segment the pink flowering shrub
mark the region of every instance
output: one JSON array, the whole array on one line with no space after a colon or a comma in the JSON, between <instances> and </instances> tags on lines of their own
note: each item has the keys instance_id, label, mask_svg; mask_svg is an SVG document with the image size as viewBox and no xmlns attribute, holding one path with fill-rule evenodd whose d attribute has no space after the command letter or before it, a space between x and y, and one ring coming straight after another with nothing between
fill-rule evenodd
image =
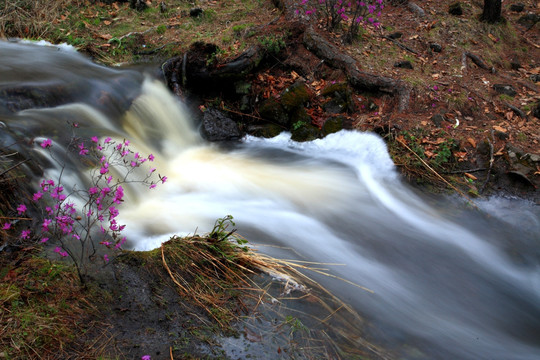
<instances>
[{"instance_id":1,"label":"pink flowering shrub","mask_svg":"<svg viewBox=\"0 0 540 360\"><path fill-rule=\"evenodd\" d=\"M43 209L43 221L34 235L30 229L23 230L19 236L22 239L39 238L41 243L53 242L57 245L53 251L61 257L68 257L72 259L77 269L80 280L84 282L89 262L96 259L99 250L101 261L106 264L114 254L120 251L127 238L121 235L125 225L119 223L118 218L121 206L125 200L125 184L139 183L151 189L167 180L166 176L157 175L154 167L144 170L143 165L154 160L154 155L145 156L130 149L128 140L117 142L108 137L101 141L96 137L92 137L91 141L86 143L73 137L70 147L87 163L96 165L91 171L90 184L82 189L75 186L68 194L62 182L65 165L50 152L53 144L49 138L43 141L38 145L49 151L50 157L62 167L58 179L42 179L37 192L33 194L32 200L38 207ZM16 208L19 215L25 214L27 210L26 204L21 204ZM10 230L11 224L7 222L2 225L2 230Z\"/></svg>"},{"instance_id":2,"label":"pink flowering shrub","mask_svg":"<svg viewBox=\"0 0 540 360\"><path fill-rule=\"evenodd\" d=\"M326 29L334 30L340 27L346 28L345 41L350 42L357 37L360 26L372 26L377 28L381 25L379 19L384 8L383 0L347 1L349 0L300 0L299 7L296 11L297 16L307 16L308 18L321 19L325 22Z\"/></svg>"}]
</instances>

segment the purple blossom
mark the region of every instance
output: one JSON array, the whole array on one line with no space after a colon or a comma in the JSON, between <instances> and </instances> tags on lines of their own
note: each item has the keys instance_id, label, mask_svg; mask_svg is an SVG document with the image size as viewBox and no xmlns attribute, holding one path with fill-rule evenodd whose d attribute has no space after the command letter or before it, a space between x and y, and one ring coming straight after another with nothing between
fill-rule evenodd
<instances>
[{"instance_id":1,"label":"purple blossom","mask_svg":"<svg viewBox=\"0 0 540 360\"><path fill-rule=\"evenodd\" d=\"M9 230L11 227L11 223L7 223L7 222L3 224L2 229L3 230Z\"/></svg>"},{"instance_id":2,"label":"purple blossom","mask_svg":"<svg viewBox=\"0 0 540 360\"><path fill-rule=\"evenodd\" d=\"M40 146L45 149L46 148L50 148L52 145L52 141L49 139L47 139L43 141Z\"/></svg>"},{"instance_id":3,"label":"purple blossom","mask_svg":"<svg viewBox=\"0 0 540 360\"><path fill-rule=\"evenodd\" d=\"M38 201L42 198L43 194L41 191L39 191L33 194L33 201Z\"/></svg>"},{"instance_id":4,"label":"purple blossom","mask_svg":"<svg viewBox=\"0 0 540 360\"><path fill-rule=\"evenodd\" d=\"M94 136L91 138L92 142L97 143L99 142L99 138L96 136Z\"/></svg>"},{"instance_id":5,"label":"purple blossom","mask_svg":"<svg viewBox=\"0 0 540 360\"><path fill-rule=\"evenodd\" d=\"M25 213L27 209L27 208L24 204L20 204L17 208L18 214L21 215Z\"/></svg>"},{"instance_id":6,"label":"purple blossom","mask_svg":"<svg viewBox=\"0 0 540 360\"><path fill-rule=\"evenodd\" d=\"M31 230L23 230L20 235L21 239L29 239L30 237Z\"/></svg>"}]
</instances>

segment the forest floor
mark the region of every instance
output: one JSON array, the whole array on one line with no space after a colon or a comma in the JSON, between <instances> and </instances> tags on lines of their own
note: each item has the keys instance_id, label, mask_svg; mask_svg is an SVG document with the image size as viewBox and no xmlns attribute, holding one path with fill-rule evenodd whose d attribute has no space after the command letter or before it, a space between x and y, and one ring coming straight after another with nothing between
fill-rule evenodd
<instances>
[{"instance_id":1,"label":"forest floor","mask_svg":"<svg viewBox=\"0 0 540 360\"><path fill-rule=\"evenodd\" d=\"M354 129L379 132L385 139L395 163L410 181L441 192L453 188L470 198L486 194L510 194L539 202L540 168L539 96L537 83L540 73L540 35L538 22L519 20L526 14L538 15L540 5L534 0L503 2L504 23L486 24L478 20L482 1L462 0L463 15L448 14L449 1L422 1L423 15L403 5L385 7L380 29L365 28L351 45L343 44L341 31L327 32L320 23L311 24L331 43L356 60L361 71L403 81L411 90L409 108L403 111L397 111L397 101L391 94L353 91L354 110L343 114ZM1 248L0 359L113 358L138 358L149 353L153 359L227 358L212 335L222 331L215 316L229 316L219 310L208 311L194 300L177 301L177 288L158 254L130 255L119 261L106 273L115 280L96 280L92 289L82 291L69 267L35 256L36 245L19 246L18 251ZM0 35L69 43L107 67L141 65L157 69L165 60L184 54L194 41L217 44L219 51L214 54L216 63L226 63L253 45L265 45L279 64L263 69L252 77L252 96L263 98L277 97L300 78L310 89L310 104L307 109L313 124L320 126L326 117L324 88L348 80L342 70L318 65L321 60L299 50L296 34L297 20L283 15L271 1L165 1L166 9L157 1L149 1L147 10L136 11L123 2L113 2L57 0L48 4L46 13L41 13L45 7L37 0L29 18L20 10L0 10ZM290 334L304 326L294 317L284 317L276 328L284 334L285 342L275 346L275 357L288 358L300 340ZM366 343L358 358L384 358L384 352ZM263 340L246 326L238 331L254 346ZM217 101L218 105L248 116L260 116L256 111L245 114L234 100L224 106ZM510 5L524 3L524 11L510 11ZM136 321L143 307L148 324ZM395 67L396 62L408 61L412 68ZM204 106L217 103L215 98L203 98ZM243 306L238 294L234 294L235 305ZM2 182L3 191L13 191L6 182ZM2 239L9 239L7 233L2 230ZM304 66L289 65L305 61Z\"/></svg>"}]
</instances>

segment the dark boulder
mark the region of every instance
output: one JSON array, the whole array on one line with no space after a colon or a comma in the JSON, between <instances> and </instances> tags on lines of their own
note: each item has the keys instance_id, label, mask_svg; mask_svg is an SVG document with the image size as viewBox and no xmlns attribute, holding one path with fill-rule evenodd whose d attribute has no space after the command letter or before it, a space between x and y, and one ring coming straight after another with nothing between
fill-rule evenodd
<instances>
[{"instance_id":1,"label":"dark boulder","mask_svg":"<svg viewBox=\"0 0 540 360\"><path fill-rule=\"evenodd\" d=\"M514 12L522 12L524 10L525 6L525 5L521 3L516 3L518 4L514 4L510 5L510 10Z\"/></svg>"},{"instance_id":2,"label":"dark boulder","mask_svg":"<svg viewBox=\"0 0 540 360\"><path fill-rule=\"evenodd\" d=\"M292 134L291 138L293 141L302 142L311 141L321 137L321 135L320 130L316 127L310 124L309 124L298 127L296 130L292 130Z\"/></svg>"},{"instance_id":3,"label":"dark boulder","mask_svg":"<svg viewBox=\"0 0 540 360\"><path fill-rule=\"evenodd\" d=\"M216 109L208 109L203 114L203 118L201 126L201 133L205 139L212 142L237 140L241 138L242 134L238 126L235 122L220 111Z\"/></svg>"},{"instance_id":4,"label":"dark boulder","mask_svg":"<svg viewBox=\"0 0 540 360\"><path fill-rule=\"evenodd\" d=\"M262 104L259 108L259 114L263 119L268 121L272 123L284 126L288 126L289 120L289 116L287 112L279 101L275 98L271 97Z\"/></svg>"}]
</instances>

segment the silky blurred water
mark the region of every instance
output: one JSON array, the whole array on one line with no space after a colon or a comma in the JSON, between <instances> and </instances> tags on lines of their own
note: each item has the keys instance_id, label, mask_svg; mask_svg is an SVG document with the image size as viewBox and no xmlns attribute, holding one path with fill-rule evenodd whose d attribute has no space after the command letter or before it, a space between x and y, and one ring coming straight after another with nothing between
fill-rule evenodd
<instances>
[{"instance_id":1,"label":"silky blurred water","mask_svg":"<svg viewBox=\"0 0 540 360\"><path fill-rule=\"evenodd\" d=\"M294 143L286 132L273 139L244 138L240 143L224 148L201 140L189 114L161 83L136 70L114 70L96 65L75 52L54 48L0 42L0 92L23 87L67 91L69 99L59 98L53 108L30 108L10 112L4 96L0 102L0 119L7 127L0 130L4 147L8 139L43 137L55 137L60 145L70 134L63 134L66 121L79 121L81 134L129 138L136 149L156 155L156 167L169 178L167 183L152 192L134 187L128 190L128 198L121 208L121 221L127 225L125 232L133 249L144 250L155 248L172 236L208 232L217 218L232 214L239 232L259 251L280 258L343 264L329 267L332 274L370 289L372 293L331 277L313 274L315 279L366 317L376 330L371 333L376 341L396 351L400 358L439 359L540 359L540 211L536 205L523 200L499 197L476 200L477 210L456 198L427 198L407 186L400 178L388 154L383 140L373 134L346 130L308 143ZM75 158L68 166L68 182L84 181L84 170ZM43 166L50 165L42 155ZM39 153L38 145L30 149Z\"/></svg>"}]
</instances>

